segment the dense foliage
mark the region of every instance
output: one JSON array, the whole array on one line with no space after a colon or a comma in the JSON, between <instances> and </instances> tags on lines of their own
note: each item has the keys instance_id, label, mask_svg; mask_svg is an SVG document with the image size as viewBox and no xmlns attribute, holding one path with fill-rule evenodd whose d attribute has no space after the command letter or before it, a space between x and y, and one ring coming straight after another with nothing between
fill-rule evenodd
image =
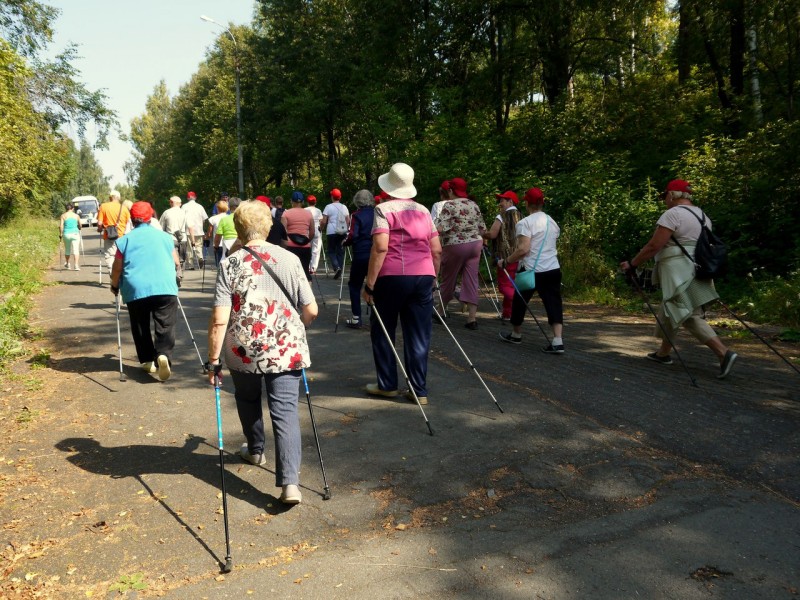
<instances>
[{"instance_id":1,"label":"dense foliage","mask_svg":"<svg viewBox=\"0 0 800 600\"><path fill-rule=\"evenodd\" d=\"M98 132L97 145L103 146L108 132L116 123L114 113L107 108L105 95L100 91L90 91L80 81L80 74L73 65L76 55L76 47L70 46L50 61L40 60L39 53L52 41L52 25L59 13L56 9L32 0L0 0L0 141L0 223L15 216L61 214L64 201L72 196L108 190L106 180L98 169L91 148L83 141L79 150L60 130L62 125L73 124L82 137L88 123L94 123ZM82 186L87 182L93 186L89 189Z\"/></svg>"}]
</instances>

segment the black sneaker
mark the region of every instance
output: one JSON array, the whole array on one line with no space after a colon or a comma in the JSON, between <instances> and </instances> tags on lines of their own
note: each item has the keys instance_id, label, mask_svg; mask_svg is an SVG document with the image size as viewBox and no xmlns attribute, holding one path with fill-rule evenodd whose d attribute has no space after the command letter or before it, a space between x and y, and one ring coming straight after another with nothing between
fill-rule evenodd
<instances>
[{"instance_id":1,"label":"black sneaker","mask_svg":"<svg viewBox=\"0 0 800 600\"><path fill-rule=\"evenodd\" d=\"M522 338L513 336L511 332L506 333L500 332L499 334L500 338L507 342L514 344L521 344Z\"/></svg>"},{"instance_id":2,"label":"black sneaker","mask_svg":"<svg viewBox=\"0 0 800 600\"><path fill-rule=\"evenodd\" d=\"M477 321L472 321L474 322L469 322L465 323L464 327L471 330L476 330L478 329L478 325Z\"/></svg>"},{"instance_id":3,"label":"black sneaker","mask_svg":"<svg viewBox=\"0 0 800 600\"><path fill-rule=\"evenodd\" d=\"M730 372L734 363L738 357L737 353L728 350L725 355L721 364L720 372L717 376L718 379L724 379Z\"/></svg>"},{"instance_id":4,"label":"black sneaker","mask_svg":"<svg viewBox=\"0 0 800 600\"><path fill-rule=\"evenodd\" d=\"M361 326L361 321L357 319L347 319L346 322L346 326L349 328L356 329L360 329L362 325Z\"/></svg>"},{"instance_id":5,"label":"black sneaker","mask_svg":"<svg viewBox=\"0 0 800 600\"><path fill-rule=\"evenodd\" d=\"M651 360L660 364L669 365L673 364L673 361L670 355L664 356L658 355L657 352L651 352L646 355L647 359Z\"/></svg>"},{"instance_id":6,"label":"black sneaker","mask_svg":"<svg viewBox=\"0 0 800 600\"><path fill-rule=\"evenodd\" d=\"M557 345L553 345L551 342L547 347L542 348L542 352L549 354L562 354L566 351L563 344Z\"/></svg>"},{"instance_id":7,"label":"black sneaker","mask_svg":"<svg viewBox=\"0 0 800 600\"><path fill-rule=\"evenodd\" d=\"M334 274L334 279L338 279L340 278L342 273L342 269L337 269Z\"/></svg>"}]
</instances>

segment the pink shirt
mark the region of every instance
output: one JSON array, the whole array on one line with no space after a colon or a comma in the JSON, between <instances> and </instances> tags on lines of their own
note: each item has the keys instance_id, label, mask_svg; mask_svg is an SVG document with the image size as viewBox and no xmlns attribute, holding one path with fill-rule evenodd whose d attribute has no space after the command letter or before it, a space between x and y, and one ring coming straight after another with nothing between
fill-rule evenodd
<instances>
[{"instance_id":1,"label":"pink shirt","mask_svg":"<svg viewBox=\"0 0 800 600\"><path fill-rule=\"evenodd\" d=\"M283 213L282 217L286 222L286 230L287 234L299 234L308 237L310 232L313 234L314 223L313 216L307 211L301 207L288 209ZM292 241L290 236L286 242L287 247L309 247L310 241L302 246Z\"/></svg>"},{"instance_id":2,"label":"pink shirt","mask_svg":"<svg viewBox=\"0 0 800 600\"><path fill-rule=\"evenodd\" d=\"M410 199L391 199L383 202L375 208L375 215L372 233L389 233L388 251L381 269L379 276L415 275L435 275L430 245L430 239L439 236L428 209L422 205Z\"/></svg>"}]
</instances>

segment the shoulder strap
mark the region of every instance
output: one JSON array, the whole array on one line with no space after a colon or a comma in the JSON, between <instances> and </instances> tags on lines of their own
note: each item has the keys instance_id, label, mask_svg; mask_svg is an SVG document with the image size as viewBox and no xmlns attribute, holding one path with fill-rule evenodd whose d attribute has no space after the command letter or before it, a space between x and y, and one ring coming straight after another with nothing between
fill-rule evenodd
<instances>
[{"instance_id":1,"label":"shoulder strap","mask_svg":"<svg viewBox=\"0 0 800 600\"><path fill-rule=\"evenodd\" d=\"M242 248L252 255L255 259L259 261L266 271L282 291L290 305L294 308L298 315L301 316L300 310L293 302L289 293L284 285L277 277L274 272L258 253L257 253L249 247L243 244Z\"/></svg>"},{"instance_id":2,"label":"shoulder strap","mask_svg":"<svg viewBox=\"0 0 800 600\"><path fill-rule=\"evenodd\" d=\"M113 226L116 227L121 217L121 213L124 206L122 203L122 201L120 201L120 207L117 218Z\"/></svg>"},{"instance_id":3,"label":"shoulder strap","mask_svg":"<svg viewBox=\"0 0 800 600\"><path fill-rule=\"evenodd\" d=\"M546 220L546 225L545 234L536 257L533 270L535 271L537 264L538 266L539 259L543 249L549 229L549 224L550 220L549 216L545 214Z\"/></svg>"},{"instance_id":4,"label":"shoulder strap","mask_svg":"<svg viewBox=\"0 0 800 600\"><path fill-rule=\"evenodd\" d=\"M684 208L686 210L696 218L700 223L701 227L705 227L705 222L706 218L704 213L701 208L701 211L702 219L687 206L683 205L679 205L680 208Z\"/></svg>"}]
</instances>

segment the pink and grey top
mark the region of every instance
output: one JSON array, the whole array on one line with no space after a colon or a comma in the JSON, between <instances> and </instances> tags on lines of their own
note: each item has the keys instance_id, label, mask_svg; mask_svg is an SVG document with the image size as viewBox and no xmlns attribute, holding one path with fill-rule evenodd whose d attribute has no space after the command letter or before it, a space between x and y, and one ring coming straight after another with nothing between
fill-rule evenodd
<instances>
[{"instance_id":1,"label":"pink and grey top","mask_svg":"<svg viewBox=\"0 0 800 600\"><path fill-rule=\"evenodd\" d=\"M372 235L384 233L389 235L388 250L383 264L379 276L416 275L425 275L436 276L431 253L430 240L439 235L427 208L411 199L390 199L376 206Z\"/></svg>"}]
</instances>

